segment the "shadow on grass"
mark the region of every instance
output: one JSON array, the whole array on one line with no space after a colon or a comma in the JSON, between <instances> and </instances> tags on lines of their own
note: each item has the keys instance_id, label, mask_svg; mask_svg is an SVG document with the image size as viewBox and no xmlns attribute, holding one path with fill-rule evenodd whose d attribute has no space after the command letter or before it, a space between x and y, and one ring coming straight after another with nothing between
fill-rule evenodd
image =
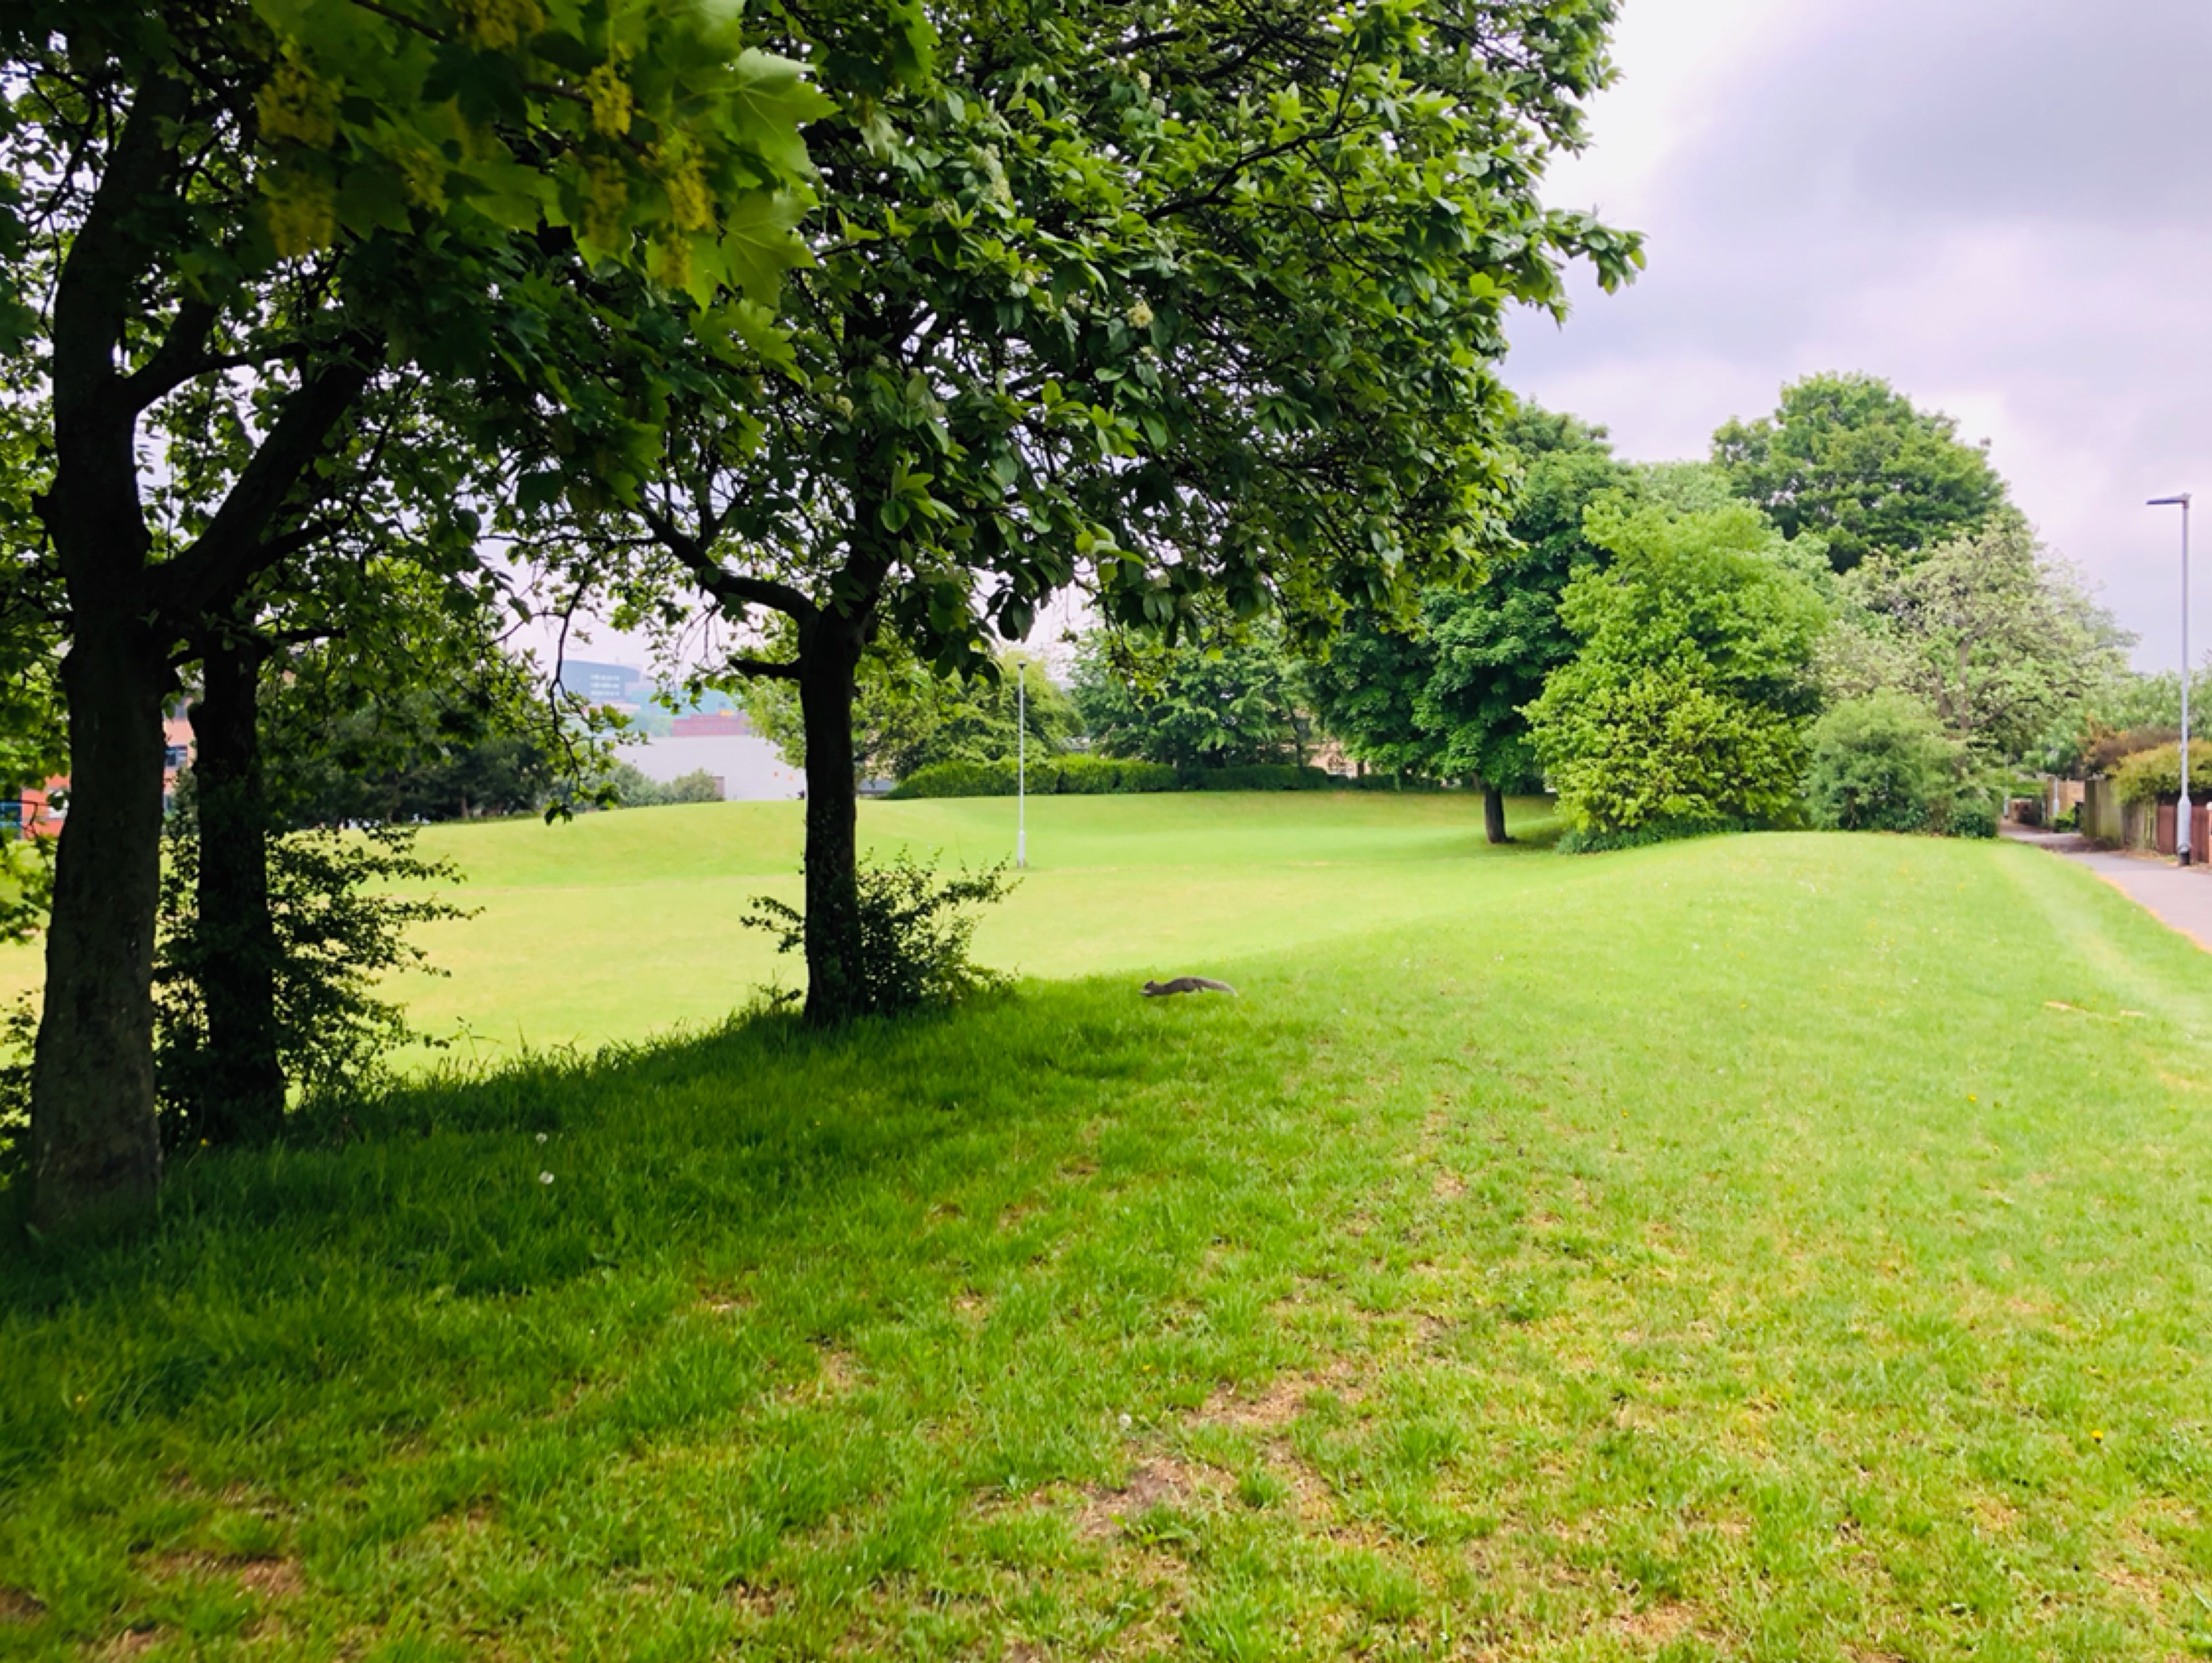
<instances>
[{"instance_id":1,"label":"shadow on grass","mask_svg":"<svg viewBox=\"0 0 2212 1663\"><path fill-rule=\"evenodd\" d=\"M155 1213L128 1226L38 1242L15 1229L0 1255L0 1314L52 1314L70 1304L151 1297L204 1282L217 1262L283 1284L333 1260L388 1283L479 1296L550 1287L608 1264L643 1241L713 1235L714 1223L813 1211L823 1190L849 1188L953 1141L989 1139L1010 1120L1051 1114L1068 1086L1188 1066L1167 1055L1124 989L1103 983L1055 991L1046 1009L1016 994L994 995L953 1013L865 1022L825 1035L778 1011L743 1012L713 1032L584 1052L553 1051L398 1083L369 1096L323 1102L297 1114L280 1145L176 1158Z\"/></svg>"}]
</instances>

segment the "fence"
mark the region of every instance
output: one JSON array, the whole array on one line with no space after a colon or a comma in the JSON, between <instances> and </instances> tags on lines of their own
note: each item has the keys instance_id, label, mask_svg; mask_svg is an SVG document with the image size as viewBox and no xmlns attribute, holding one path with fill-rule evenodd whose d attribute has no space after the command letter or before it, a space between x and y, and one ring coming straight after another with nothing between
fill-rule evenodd
<instances>
[{"instance_id":1,"label":"fence","mask_svg":"<svg viewBox=\"0 0 2212 1663\"><path fill-rule=\"evenodd\" d=\"M2095 841L2123 848L2152 851L2169 856L2176 853L2177 805L2171 804L2153 804L2121 803L2113 780L2097 779L2087 781L2079 822L2081 832ZM2192 804L2191 849L2200 854L2212 848L2212 802Z\"/></svg>"}]
</instances>

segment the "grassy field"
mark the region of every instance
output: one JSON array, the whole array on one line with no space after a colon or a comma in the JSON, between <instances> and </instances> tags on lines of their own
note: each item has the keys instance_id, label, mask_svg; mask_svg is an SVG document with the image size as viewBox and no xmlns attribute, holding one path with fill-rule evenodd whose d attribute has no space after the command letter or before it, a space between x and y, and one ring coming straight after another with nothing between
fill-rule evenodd
<instances>
[{"instance_id":1,"label":"grassy field","mask_svg":"<svg viewBox=\"0 0 2212 1663\"><path fill-rule=\"evenodd\" d=\"M408 976L397 984L421 1028L479 1061L513 1057L526 1048L598 1045L718 1024L767 985L800 980L796 960L777 958L770 936L740 925L756 895L799 899L800 808L793 803L729 803L594 815L548 826L534 819L427 828L419 843L425 856L453 859L468 879L450 895L477 916L419 933L444 977ZM985 919L976 946L985 962L1055 979L1100 972L1174 974L1240 956L1420 919L1434 906L1473 901L1522 868L1486 859L1476 798L1414 793L1039 798L1029 807L1030 867L1011 901ZM862 804L863 844L978 868L1012 854L1015 805L1002 798ZM33 949L0 949L0 998L36 982L40 961ZM1541 836L1551 828L1543 803L1510 804L1512 828Z\"/></svg>"},{"instance_id":2,"label":"grassy field","mask_svg":"<svg viewBox=\"0 0 2212 1663\"><path fill-rule=\"evenodd\" d=\"M78 1256L16 1253L0 1269L0 1657L783 1658L2171 1659L2212 1651L2211 960L2074 869L2031 849L1895 839L1765 835L1579 859L1481 848L1462 804L1279 799L1078 804L986 945L1056 976L958 1017L817 1041L778 1021L398 1096L281 1151L186 1165L149 1237ZM635 925L658 883L665 920L710 913L677 874L736 810L669 810L588 822L602 883L578 885L520 838L472 861L489 926L524 941L533 909ZM1144 1002L1127 985L1138 968L1225 973L1243 998ZM921 805L870 821L957 853L976 804ZM733 891L790 864L760 838Z\"/></svg>"}]
</instances>

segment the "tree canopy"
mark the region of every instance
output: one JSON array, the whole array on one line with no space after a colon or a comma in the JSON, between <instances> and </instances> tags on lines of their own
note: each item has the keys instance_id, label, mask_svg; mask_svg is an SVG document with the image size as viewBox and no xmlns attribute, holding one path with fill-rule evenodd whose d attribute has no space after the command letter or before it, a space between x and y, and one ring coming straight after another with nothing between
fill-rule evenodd
<instances>
[{"instance_id":1,"label":"tree canopy","mask_svg":"<svg viewBox=\"0 0 2212 1663\"><path fill-rule=\"evenodd\" d=\"M1278 630L1256 625L1248 631L1211 641L1186 638L1172 646L1118 644L1104 631L1086 634L1078 650L1073 698L1097 751L1104 756L1137 759L1185 769L1245 766L1303 760L1300 668L1285 650Z\"/></svg>"},{"instance_id":2,"label":"tree canopy","mask_svg":"<svg viewBox=\"0 0 2212 1663\"><path fill-rule=\"evenodd\" d=\"M1297 634L1325 632L1347 602L1401 599L1500 539L1508 477L1497 434L1505 401L1492 373L1510 304L1563 307L1562 263L1587 257L1610 285L1638 261L1635 240L1539 200L1547 159L1581 142L1583 100L1605 80L1612 0L1498 0L1438 10L1162 0L1137 15L1102 0L948 11L931 76L890 87L846 80L841 44L878 15L858 1L775 17L769 45L816 65L842 110L809 130L823 212L809 239L815 263L793 274L788 337L764 346L758 370L701 381L684 398L636 513L575 527L590 567L650 535L664 559L629 565L636 605L655 614L674 567L750 641L764 611L793 621L786 657L740 650L733 668L799 686L810 760L848 756L854 681L869 640L886 630L944 673L978 664L990 636L1022 638L1048 596L1079 583L1109 625L1174 634L1217 596L1240 621L1276 606ZM826 774L808 785L808 1011L836 1020L857 936L851 787Z\"/></svg>"},{"instance_id":3,"label":"tree canopy","mask_svg":"<svg viewBox=\"0 0 2212 1663\"><path fill-rule=\"evenodd\" d=\"M1848 699L1883 688L1899 689L1936 713L1948 734L1982 763L2012 762L2047 743L2067 745L2081 731L2092 705L2123 673L2128 638L2063 565L2051 559L2017 516L2006 516L1981 533L1948 543L1916 561L1880 557L1853 571L1839 586L1841 625L1824 646L1822 677L1833 696Z\"/></svg>"},{"instance_id":4,"label":"tree canopy","mask_svg":"<svg viewBox=\"0 0 2212 1663\"><path fill-rule=\"evenodd\" d=\"M1589 513L1589 533L1612 560L1571 581L1561 601L1561 617L1579 644L1577 657L1553 672L1529 712L1534 746L1557 791L1562 814L1578 831L1613 835L1667 822L1711 822L1784 815L1797 801L1804 766L1804 727L1819 704L1811 662L1828 616L1821 598L1784 554L1781 538L1759 512L1747 505L1687 511L1623 503Z\"/></svg>"},{"instance_id":5,"label":"tree canopy","mask_svg":"<svg viewBox=\"0 0 2212 1663\"><path fill-rule=\"evenodd\" d=\"M524 390L550 391L565 405L561 453L567 476L619 489L627 457L650 446L659 413L651 391L592 378L594 314L563 278L571 257L682 289L702 318L761 332L777 273L804 256L792 228L809 201L799 124L824 107L794 64L742 47L728 13L644 0L204 0L20 1L0 12L0 335L12 391L40 416L37 540L15 550L6 580L51 604L70 725L72 805L60 840L32 1096L34 1217L48 1222L149 1196L161 1170L154 1113L151 977L161 839L161 719L180 673L222 635L241 590L292 559L343 516L346 452L365 399L411 374L470 383L482 434ZM234 412L185 476L141 468L144 435L198 422L202 407Z\"/></svg>"},{"instance_id":6,"label":"tree canopy","mask_svg":"<svg viewBox=\"0 0 2212 1663\"><path fill-rule=\"evenodd\" d=\"M1788 537L1812 534L1822 539L1835 571L1846 572L1877 553L1906 559L1983 529L2007 502L2007 488L1981 447L1960 442L1953 417L1921 410L1880 377L1856 374L1815 374L1784 387L1776 412L1747 422L1731 420L1713 436L1713 457L1738 495L1763 509Z\"/></svg>"}]
</instances>

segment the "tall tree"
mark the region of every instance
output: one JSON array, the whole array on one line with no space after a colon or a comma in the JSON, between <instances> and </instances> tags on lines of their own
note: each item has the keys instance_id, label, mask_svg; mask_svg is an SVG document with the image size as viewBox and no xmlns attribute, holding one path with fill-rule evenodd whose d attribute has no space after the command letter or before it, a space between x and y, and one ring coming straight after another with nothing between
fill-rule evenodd
<instances>
[{"instance_id":1,"label":"tall tree","mask_svg":"<svg viewBox=\"0 0 2212 1663\"><path fill-rule=\"evenodd\" d=\"M1538 200L1547 159L1581 143L1581 101L1605 80L1613 0L1459 0L1438 9L1231 0L1019 0L945 8L934 75L897 86L845 77L848 36L880 25L875 5L840 0L778 14L778 48L817 64L848 112L811 130L824 209L811 267L797 275L790 349L734 390L703 393L665 451L637 519L675 566L751 640L763 610L793 621L789 656L739 653L734 669L798 686L809 755L805 925L810 1017L834 1022L849 1011L858 932L851 727L855 674L871 638L887 629L944 673L975 665L990 634L1020 640L1049 594L1079 583L1107 622L1173 633L1211 592L1244 620L1276 604L1300 633L1324 631L1346 602L1407 593L1498 538L1506 475L1496 446L1503 313L1516 300L1562 307L1561 263L1588 255L1611 284L1639 258L1633 240ZM619 548L631 528L608 525L599 546Z\"/></svg>"},{"instance_id":2,"label":"tall tree","mask_svg":"<svg viewBox=\"0 0 2212 1663\"><path fill-rule=\"evenodd\" d=\"M1173 646L1115 640L1105 631L1086 634L1078 652L1074 699L1096 748L1105 756L1134 758L1186 769L1283 763L1302 759L1301 701L1305 690L1297 663L1285 652L1278 629L1263 625L1222 640L1184 639Z\"/></svg>"},{"instance_id":3,"label":"tall tree","mask_svg":"<svg viewBox=\"0 0 2212 1663\"><path fill-rule=\"evenodd\" d=\"M1571 659L1577 647L1559 607L1570 582L1601 564L1606 555L1585 531L1585 518L1592 505L1632 489L1634 478L1613 456L1604 434L1569 416L1524 405L1510 432L1526 472L1510 525L1516 544L1488 561L1470 589L1435 592L1424 610L1435 663L1417 701L1417 719L1439 738L1438 772L1482 781L1487 841L1505 842L1503 793L1534 786L1542 779L1526 713L1551 673Z\"/></svg>"},{"instance_id":4,"label":"tall tree","mask_svg":"<svg viewBox=\"0 0 2212 1663\"><path fill-rule=\"evenodd\" d=\"M1946 544L1917 561L1879 558L1857 568L1840 586L1840 623L1823 648L1821 677L1834 697L1856 698L1886 689L1904 692L1936 713L1948 737L1980 763L2015 762L2033 750L2075 737L2094 703L2124 673L2125 648L2134 640L2090 597L2074 572L2046 554L2021 518L2008 514L1978 535Z\"/></svg>"},{"instance_id":5,"label":"tall tree","mask_svg":"<svg viewBox=\"0 0 2212 1663\"><path fill-rule=\"evenodd\" d=\"M1593 503L1634 486L1637 478L1613 458L1603 433L1573 418L1523 403L1510 418L1504 433L1522 471L1507 525L1515 542L1483 561L1468 585L1430 589L1412 628L1401 631L1370 613L1358 613L1312 674L1318 717L1354 756L1383 768L1481 782L1488 841L1505 842L1504 793L1531 786L1540 778L1522 709L1540 693L1546 676L1573 656L1576 643L1559 615L1559 601L1570 580L1604 558L1583 530L1585 512Z\"/></svg>"},{"instance_id":6,"label":"tall tree","mask_svg":"<svg viewBox=\"0 0 2212 1663\"><path fill-rule=\"evenodd\" d=\"M1885 380L1865 374L1817 374L1784 387L1777 411L1751 422L1730 421L1715 434L1712 455L1740 496L1759 507L1791 538L1808 531L1823 538L1835 571L1848 571L1877 552L1908 558L1983 528L2007 501L2007 488L1981 447L1960 442L1954 417L1918 410Z\"/></svg>"},{"instance_id":7,"label":"tall tree","mask_svg":"<svg viewBox=\"0 0 2212 1663\"><path fill-rule=\"evenodd\" d=\"M153 1094L150 979L161 831L163 711L217 602L294 552L278 522L325 499L318 464L380 373L411 361L453 374L527 375L559 387L575 345L546 318L556 294L538 270L549 245L653 270L708 305L726 282L761 294L801 251L787 232L804 204L795 123L821 107L790 65L747 53L706 13L635 0L587 6L576 0L18 0L0 17L0 346L30 361L51 424L52 475L37 502L49 564L60 586L73 798L59 853L33 1086L33 1217L43 1223L147 1199L161 1170ZM137 459L143 427L192 388L231 377L252 385L251 442L217 489L164 518ZM573 450L618 476L623 437L650 433L650 414L583 405L569 425Z\"/></svg>"},{"instance_id":8,"label":"tall tree","mask_svg":"<svg viewBox=\"0 0 2212 1663\"><path fill-rule=\"evenodd\" d=\"M1826 605L1763 517L1747 505L1689 511L1625 503L1589 514L1589 534L1613 556L1605 567L1577 575L1563 595L1560 616L1579 644L1576 658L1553 672L1529 712L1534 750L1559 791L1561 812L1577 830L1616 834L1663 822L1773 816L1796 801L1804 765L1804 730L1818 704L1812 656L1828 621Z\"/></svg>"}]
</instances>

